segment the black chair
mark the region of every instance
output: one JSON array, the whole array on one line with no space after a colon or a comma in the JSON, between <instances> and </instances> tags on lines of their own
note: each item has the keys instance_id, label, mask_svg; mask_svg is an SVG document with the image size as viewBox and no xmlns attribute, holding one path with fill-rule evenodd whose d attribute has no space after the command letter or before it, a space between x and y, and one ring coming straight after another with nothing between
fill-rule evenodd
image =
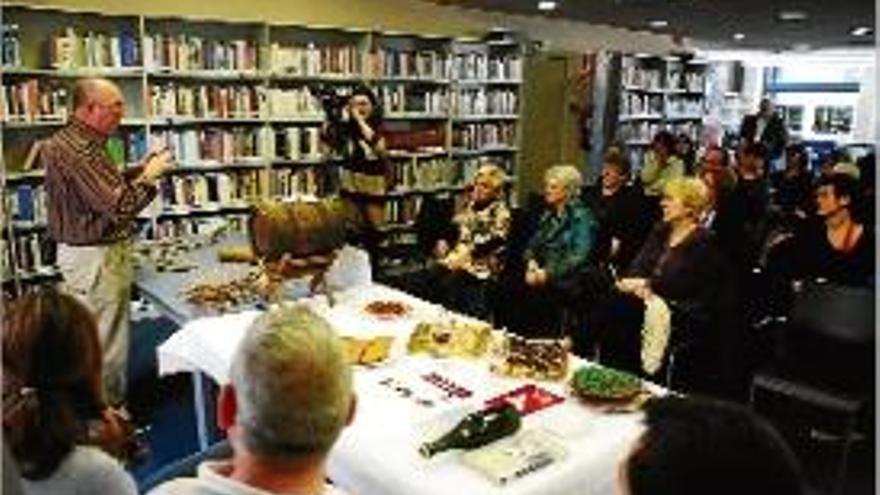
<instances>
[{"instance_id":1,"label":"black chair","mask_svg":"<svg viewBox=\"0 0 880 495\"><path fill-rule=\"evenodd\" d=\"M873 392L874 315L874 293L872 289L813 283L808 283L795 293L792 309L788 318L778 318L764 330L775 331L773 361L759 368L753 375L749 392L749 403L757 409L756 394L760 391L779 395L824 411L842 414L844 421L841 435L842 448L834 485L834 493L841 493L845 483L850 449L855 437L859 416L869 402ZM811 438L817 438L815 429L811 431Z\"/></svg>"}]
</instances>

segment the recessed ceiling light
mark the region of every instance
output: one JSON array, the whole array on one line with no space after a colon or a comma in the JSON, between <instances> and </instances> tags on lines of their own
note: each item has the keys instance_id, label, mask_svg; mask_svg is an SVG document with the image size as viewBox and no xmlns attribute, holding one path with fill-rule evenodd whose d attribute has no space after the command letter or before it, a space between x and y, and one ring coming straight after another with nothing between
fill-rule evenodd
<instances>
[{"instance_id":1,"label":"recessed ceiling light","mask_svg":"<svg viewBox=\"0 0 880 495\"><path fill-rule=\"evenodd\" d=\"M551 11L556 9L558 5L556 1L548 0L542 0L538 2L538 9L542 11Z\"/></svg>"},{"instance_id":2,"label":"recessed ceiling light","mask_svg":"<svg viewBox=\"0 0 880 495\"><path fill-rule=\"evenodd\" d=\"M739 32L732 34L732 38L737 41L741 41L745 39L746 35L743 33Z\"/></svg>"},{"instance_id":3,"label":"recessed ceiling light","mask_svg":"<svg viewBox=\"0 0 880 495\"><path fill-rule=\"evenodd\" d=\"M793 10L789 11L779 11L778 16L779 20L787 22L798 22L806 20L808 16L806 12L800 11Z\"/></svg>"},{"instance_id":4,"label":"recessed ceiling light","mask_svg":"<svg viewBox=\"0 0 880 495\"><path fill-rule=\"evenodd\" d=\"M663 28L668 27L669 24L667 20L661 19L653 19L655 20L650 20L648 23L651 28L659 29Z\"/></svg>"},{"instance_id":5,"label":"recessed ceiling light","mask_svg":"<svg viewBox=\"0 0 880 495\"><path fill-rule=\"evenodd\" d=\"M873 33L873 29L867 26L859 26L854 28L849 32L853 36L859 37L868 36Z\"/></svg>"}]
</instances>

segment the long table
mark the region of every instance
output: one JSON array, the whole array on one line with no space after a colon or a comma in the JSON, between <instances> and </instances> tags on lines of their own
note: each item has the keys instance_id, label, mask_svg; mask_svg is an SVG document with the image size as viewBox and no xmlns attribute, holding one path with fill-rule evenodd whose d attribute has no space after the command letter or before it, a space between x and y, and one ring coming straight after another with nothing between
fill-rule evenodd
<instances>
[{"instance_id":1,"label":"long table","mask_svg":"<svg viewBox=\"0 0 880 495\"><path fill-rule=\"evenodd\" d=\"M461 317L436 306L389 287L371 283L337 293L333 305L322 295L303 300L326 318L341 335L361 337L392 335L396 337L388 363L372 368L356 367L355 385L358 396L357 415L352 425L346 428L331 452L328 463L328 475L343 488L358 495L435 494L463 493L472 494L560 494L595 495L616 493L616 473L618 464L642 429L640 414L609 414L590 409L568 395L563 382L531 382L566 399L561 403L524 417L523 430L539 429L562 444L567 452L565 459L504 486L497 485L460 462L460 452L441 454L431 459L423 459L416 450L431 432L437 432L488 399L530 382L500 376L491 372L486 359L472 360L456 358L437 359L422 355L409 355L405 349L407 337L418 322ZM218 383L225 383L233 354L249 323L260 313L257 309L215 318L199 318L187 323L158 349L160 373L192 372L200 376L205 373ZM436 406L426 407L394 390L388 383L404 383L416 396L434 393L418 378L434 373L473 392L467 400L433 400ZM394 321L375 320L361 310L371 300L398 300L412 307L411 315ZM584 363L572 355L571 368Z\"/></svg>"}]
</instances>

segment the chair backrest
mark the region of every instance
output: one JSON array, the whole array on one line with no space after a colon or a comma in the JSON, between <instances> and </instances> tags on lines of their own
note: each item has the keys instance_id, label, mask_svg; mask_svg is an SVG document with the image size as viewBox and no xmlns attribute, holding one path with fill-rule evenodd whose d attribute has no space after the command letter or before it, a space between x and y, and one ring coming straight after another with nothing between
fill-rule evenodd
<instances>
[{"instance_id":1,"label":"chair backrest","mask_svg":"<svg viewBox=\"0 0 880 495\"><path fill-rule=\"evenodd\" d=\"M817 336L846 344L860 345L872 343L875 339L874 300L874 291L868 288L843 286L831 284L808 283L796 294L790 322L799 330L809 332Z\"/></svg>"}]
</instances>

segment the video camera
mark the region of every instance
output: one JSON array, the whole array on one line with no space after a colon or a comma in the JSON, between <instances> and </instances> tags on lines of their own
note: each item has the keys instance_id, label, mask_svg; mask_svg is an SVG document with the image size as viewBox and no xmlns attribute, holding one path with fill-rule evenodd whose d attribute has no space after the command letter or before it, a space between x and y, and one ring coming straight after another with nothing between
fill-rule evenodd
<instances>
[{"instance_id":1,"label":"video camera","mask_svg":"<svg viewBox=\"0 0 880 495\"><path fill-rule=\"evenodd\" d=\"M332 86L323 84L309 84L308 89L312 96L318 99L326 116L327 125L324 135L324 142L335 152L340 153L344 151L346 141L351 137L351 127L348 122L348 117L345 109L348 105L349 95Z\"/></svg>"}]
</instances>

